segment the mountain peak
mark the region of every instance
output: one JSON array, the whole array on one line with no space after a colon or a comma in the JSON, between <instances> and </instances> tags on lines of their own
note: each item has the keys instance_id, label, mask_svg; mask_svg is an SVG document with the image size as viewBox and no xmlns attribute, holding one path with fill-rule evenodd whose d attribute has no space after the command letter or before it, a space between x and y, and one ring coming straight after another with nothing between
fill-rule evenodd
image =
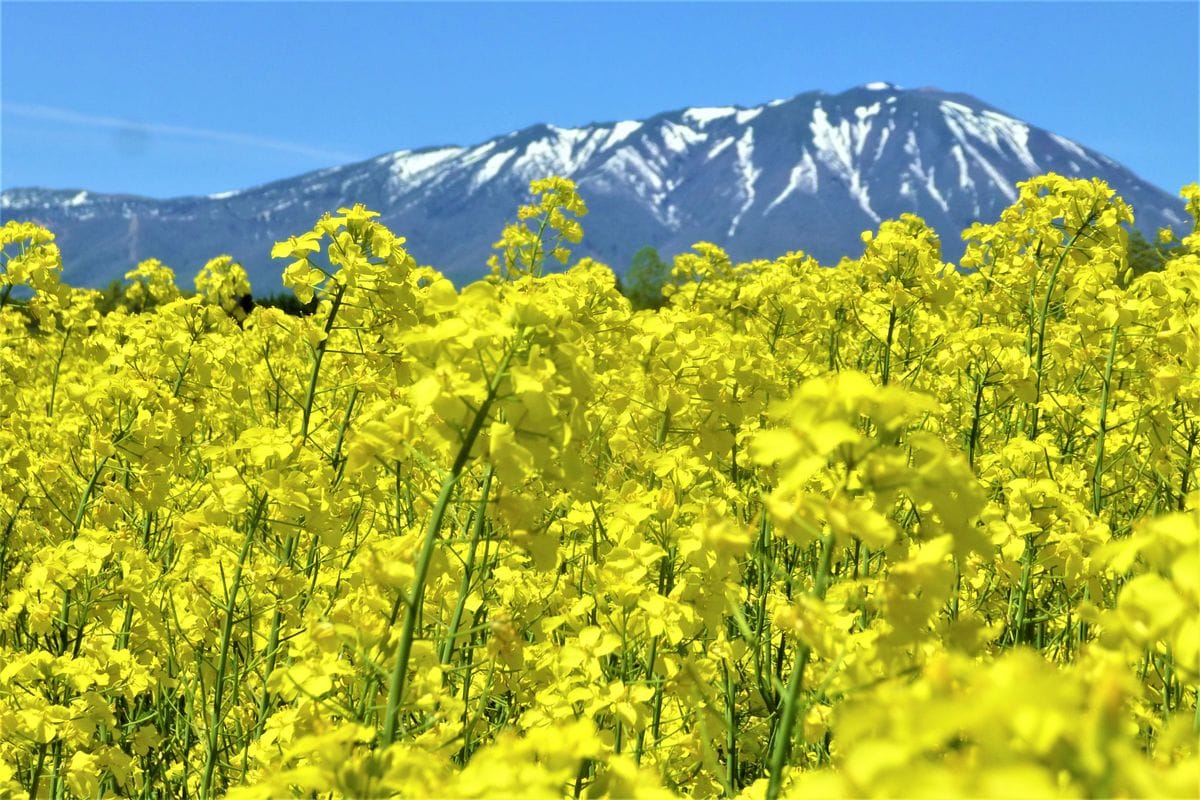
<instances>
[{"instance_id":1,"label":"mountain peak","mask_svg":"<svg viewBox=\"0 0 1200 800\"><path fill-rule=\"evenodd\" d=\"M577 255L594 257L621 271L638 248L652 244L665 254L686 251L695 241L708 240L725 247L734 259L767 258L800 248L828 264L861 251L860 233L907 211L921 215L940 234L946 259L955 260L962 251L961 231L975 221L994 220L1016 196L1015 183L1045 172L1105 179L1136 208L1139 225L1146 231L1184 221L1182 203L1094 150L1006 114L973 97L929 87L907 90L880 80L834 94L812 91L757 105L692 106L644 118L566 127L543 122L470 146L446 145L404 150L247 189L163 200L72 190L13 189L0 193L0 219L36 219L57 233L70 284L102 286L143 258L157 257L185 276L219 253L230 252L245 265L260 292L278 288L280 269L268 256L272 243L307 229L325 211L360 202L381 213L381 221L406 238L414 256L461 280L479 278L496 236L527 197L529 180L557 173L574 179L591 210Z\"/></svg>"}]
</instances>

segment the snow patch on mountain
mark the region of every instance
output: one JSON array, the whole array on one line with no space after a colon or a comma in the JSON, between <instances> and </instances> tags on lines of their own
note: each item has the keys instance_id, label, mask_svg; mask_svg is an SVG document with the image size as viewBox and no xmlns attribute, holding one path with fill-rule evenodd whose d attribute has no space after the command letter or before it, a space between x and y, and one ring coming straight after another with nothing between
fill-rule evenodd
<instances>
[{"instance_id":1,"label":"snow patch on mountain","mask_svg":"<svg viewBox=\"0 0 1200 800\"><path fill-rule=\"evenodd\" d=\"M1062 147L1078 157L1084 160L1092 163L1096 163L1094 159L1088 155L1086 151L1072 140L1050 132L1050 138Z\"/></svg>"},{"instance_id":2,"label":"snow patch on mountain","mask_svg":"<svg viewBox=\"0 0 1200 800\"><path fill-rule=\"evenodd\" d=\"M486 157L496 146L499 139L495 139L473 148L466 152L458 161L458 166L465 167L476 163Z\"/></svg>"},{"instance_id":3,"label":"snow patch on mountain","mask_svg":"<svg viewBox=\"0 0 1200 800\"><path fill-rule=\"evenodd\" d=\"M871 119L881 110L881 104L877 102L868 107L855 107L854 114L856 119L854 127L855 155L861 155L872 127Z\"/></svg>"},{"instance_id":4,"label":"snow patch on mountain","mask_svg":"<svg viewBox=\"0 0 1200 800\"><path fill-rule=\"evenodd\" d=\"M390 160L390 184L402 192L419 186L438 175L436 168L443 163L460 155L465 151L463 147L447 147L422 152L400 151L393 154ZM342 189L344 193L349 188L346 183L353 183L353 179L343 183Z\"/></svg>"},{"instance_id":5,"label":"snow patch on mountain","mask_svg":"<svg viewBox=\"0 0 1200 800\"><path fill-rule=\"evenodd\" d=\"M593 157L602 147L607 138L606 133L602 130L583 128L585 129L556 129L560 142L564 142L570 147L563 168L568 175L573 175L583 170Z\"/></svg>"},{"instance_id":6,"label":"snow patch on mountain","mask_svg":"<svg viewBox=\"0 0 1200 800\"><path fill-rule=\"evenodd\" d=\"M671 121L663 122L660 133L666 147L673 152L682 154L686 152L691 145L702 143L707 140L708 134L698 132L689 127Z\"/></svg>"},{"instance_id":7,"label":"snow patch on mountain","mask_svg":"<svg viewBox=\"0 0 1200 800\"><path fill-rule=\"evenodd\" d=\"M600 143L594 139L590 147L582 145L593 137L593 130L547 126L551 133L528 144L523 152L512 164L512 171L524 180L531 180L545 177L552 174L574 175Z\"/></svg>"},{"instance_id":8,"label":"snow patch on mountain","mask_svg":"<svg viewBox=\"0 0 1200 800\"><path fill-rule=\"evenodd\" d=\"M763 111L763 107L757 107L749 109L739 110L735 116L736 121L740 126L748 123L760 115Z\"/></svg>"},{"instance_id":9,"label":"snow patch on mountain","mask_svg":"<svg viewBox=\"0 0 1200 800\"><path fill-rule=\"evenodd\" d=\"M969 168L963 152L963 148L960 144L956 144L951 147L950 151L955 160L958 167L958 185L961 190L972 190L974 187L974 182L970 175Z\"/></svg>"},{"instance_id":10,"label":"snow patch on mountain","mask_svg":"<svg viewBox=\"0 0 1200 800\"><path fill-rule=\"evenodd\" d=\"M700 108L690 108L685 110L682 115L684 119L694 122L702 127L715 120L735 115L738 109L731 107L702 107Z\"/></svg>"},{"instance_id":11,"label":"snow patch on mountain","mask_svg":"<svg viewBox=\"0 0 1200 800\"><path fill-rule=\"evenodd\" d=\"M1021 161L1022 165L1032 173L1037 172L1039 167L1028 146L1029 134L1028 126L1015 119L988 109L977 112L969 107L953 101L941 101L940 107L948 124L952 121L964 132L977 140L985 142L997 153L1004 153L1004 145Z\"/></svg>"},{"instance_id":12,"label":"snow patch on mountain","mask_svg":"<svg viewBox=\"0 0 1200 800\"><path fill-rule=\"evenodd\" d=\"M462 153L465 148L457 147L447 147L438 149L419 152L400 151L393 156L391 168L392 174L399 178L408 178L432 168L445 161Z\"/></svg>"},{"instance_id":13,"label":"snow patch on mountain","mask_svg":"<svg viewBox=\"0 0 1200 800\"><path fill-rule=\"evenodd\" d=\"M514 149L510 149L490 156L474 177L472 181L472 189L478 188L496 177L504 166L518 152Z\"/></svg>"},{"instance_id":14,"label":"snow patch on mountain","mask_svg":"<svg viewBox=\"0 0 1200 800\"><path fill-rule=\"evenodd\" d=\"M754 127L748 127L736 143L737 165L741 180L740 188L744 201L732 220L727 235L733 236L742 218L754 203L756 195L755 183L763 171L754 166L753 159L754 141Z\"/></svg>"},{"instance_id":15,"label":"snow patch on mountain","mask_svg":"<svg viewBox=\"0 0 1200 800\"><path fill-rule=\"evenodd\" d=\"M925 188L930 195L941 208L943 212L949 213L949 205L938 189L935 178L935 167L930 167L927 171L918 165L914 165L913 169L916 175L924 181Z\"/></svg>"},{"instance_id":16,"label":"snow patch on mountain","mask_svg":"<svg viewBox=\"0 0 1200 800\"><path fill-rule=\"evenodd\" d=\"M961 146L970 154L973 160L990 178L990 183L1003 193L1010 202L1015 201L1017 193L1013 184L1005 178L996 168L968 139L966 133L956 118L947 115L944 120Z\"/></svg>"},{"instance_id":17,"label":"snow patch on mountain","mask_svg":"<svg viewBox=\"0 0 1200 800\"><path fill-rule=\"evenodd\" d=\"M895 130L895 125L894 121L889 120L886 126L882 128L880 134L875 150L873 158L873 162L878 162L889 139L891 134Z\"/></svg>"},{"instance_id":18,"label":"snow patch on mountain","mask_svg":"<svg viewBox=\"0 0 1200 800\"><path fill-rule=\"evenodd\" d=\"M646 134L639 138L641 145L656 162L661 165L666 165L670 160L666 153L656 142L650 139Z\"/></svg>"},{"instance_id":19,"label":"snow patch on mountain","mask_svg":"<svg viewBox=\"0 0 1200 800\"><path fill-rule=\"evenodd\" d=\"M669 204L665 211L665 216L660 215L660 219L670 230L677 231L681 228L683 223L678 207L673 204Z\"/></svg>"},{"instance_id":20,"label":"snow patch on mountain","mask_svg":"<svg viewBox=\"0 0 1200 800\"><path fill-rule=\"evenodd\" d=\"M848 120L842 118L837 126L831 125L827 112L818 105L813 109L810 129L813 135L813 143L817 150L817 159L847 183L849 192L866 214L877 223L881 219L871 207L868 188L863 182L861 173L854 160L853 153L861 152L862 147L857 136L865 136L864 128L852 127Z\"/></svg>"},{"instance_id":21,"label":"snow patch on mountain","mask_svg":"<svg viewBox=\"0 0 1200 800\"><path fill-rule=\"evenodd\" d=\"M914 130L909 130L906 137L904 151L911 159L908 170L920 180L928 193L945 213L949 211L949 205L937 187L934 174L935 170L932 166L928 168L924 166L916 136Z\"/></svg>"},{"instance_id":22,"label":"snow patch on mountain","mask_svg":"<svg viewBox=\"0 0 1200 800\"><path fill-rule=\"evenodd\" d=\"M708 153L705 160L710 160L714 158L730 146L736 141L734 137L726 137L716 144Z\"/></svg>"},{"instance_id":23,"label":"snow patch on mountain","mask_svg":"<svg viewBox=\"0 0 1200 800\"><path fill-rule=\"evenodd\" d=\"M661 191L663 184L662 177L640 153L632 146L625 146L618 149L603 165L602 169L610 174L622 184L630 185L638 196L647 199L653 191Z\"/></svg>"},{"instance_id":24,"label":"snow patch on mountain","mask_svg":"<svg viewBox=\"0 0 1200 800\"><path fill-rule=\"evenodd\" d=\"M643 123L639 121L622 121L615 124L613 129L604 142L601 148L603 150L607 150L615 146L625 140L642 127Z\"/></svg>"},{"instance_id":25,"label":"snow patch on mountain","mask_svg":"<svg viewBox=\"0 0 1200 800\"><path fill-rule=\"evenodd\" d=\"M817 168L810 152L805 147L801 161L791 169L787 186L764 210L764 216L794 193L799 190L809 194L816 194L819 187L818 174Z\"/></svg>"}]
</instances>

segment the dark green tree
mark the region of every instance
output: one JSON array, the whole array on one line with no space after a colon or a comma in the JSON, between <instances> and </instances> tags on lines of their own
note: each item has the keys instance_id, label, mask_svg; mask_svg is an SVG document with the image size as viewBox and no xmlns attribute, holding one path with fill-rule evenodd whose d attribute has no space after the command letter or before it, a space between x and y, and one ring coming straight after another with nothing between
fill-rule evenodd
<instances>
[{"instance_id":1,"label":"dark green tree","mask_svg":"<svg viewBox=\"0 0 1200 800\"><path fill-rule=\"evenodd\" d=\"M621 284L621 289L635 309L657 309L662 307L666 302L661 290L670 278L671 266L662 260L654 247L646 246L636 252Z\"/></svg>"},{"instance_id":2,"label":"dark green tree","mask_svg":"<svg viewBox=\"0 0 1200 800\"><path fill-rule=\"evenodd\" d=\"M1176 252L1179 248L1177 243L1163 244L1150 242L1137 228L1131 228L1129 232L1128 247L1127 251L1129 264L1135 276L1150 272L1162 270L1165 264Z\"/></svg>"},{"instance_id":3,"label":"dark green tree","mask_svg":"<svg viewBox=\"0 0 1200 800\"><path fill-rule=\"evenodd\" d=\"M97 302L97 309L102 315L106 315L111 312L125 305L125 295L126 283L122 280L118 278L113 278L102 292L102 296Z\"/></svg>"},{"instance_id":4,"label":"dark green tree","mask_svg":"<svg viewBox=\"0 0 1200 800\"><path fill-rule=\"evenodd\" d=\"M294 316L310 315L314 313L318 303L315 297L307 304L303 303L290 291L285 291L259 297L254 297L252 303L258 306L278 308L288 314Z\"/></svg>"}]
</instances>

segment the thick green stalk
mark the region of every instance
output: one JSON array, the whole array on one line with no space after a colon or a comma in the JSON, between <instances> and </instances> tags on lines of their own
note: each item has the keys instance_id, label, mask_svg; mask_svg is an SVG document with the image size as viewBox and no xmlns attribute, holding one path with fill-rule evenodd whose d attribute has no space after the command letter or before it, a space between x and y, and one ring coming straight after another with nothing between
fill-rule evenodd
<instances>
[{"instance_id":1,"label":"thick green stalk","mask_svg":"<svg viewBox=\"0 0 1200 800\"><path fill-rule=\"evenodd\" d=\"M485 528L485 512L493 474L493 467L489 464L485 472L482 484L480 498L472 528L471 539L457 602L448 626L440 660L443 665L448 664L453 654L455 640L465 607L475 564L477 549Z\"/></svg>"},{"instance_id":2,"label":"thick green stalk","mask_svg":"<svg viewBox=\"0 0 1200 800\"><path fill-rule=\"evenodd\" d=\"M51 774L51 781L49 793L51 800L57 800L61 797L62 785L62 766L63 754L62 750L63 738L56 738L52 744L53 758L53 764Z\"/></svg>"},{"instance_id":3,"label":"thick green stalk","mask_svg":"<svg viewBox=\"0 0 1200 800\"><path fill-rule=\"evenodd\" d=\"M1189 433L1185 460L1181 470L1180 488L1177 503L1177 511L1184 511L1189 490L1189 484L1193 471L1192 467L1194 454L1197 443L1200 442L1200 426L1193 426Z\"/></svg>"},{"instance_id":4,"label":"thick green stalk","mask_svg":"<svg viewBox=\"0 0 1200 800\"><path fill-rule=\"evenodd\" d=\"M768 800L777 800L782 786L783 769L790 753L792 732L802 704L800 697L804 673L812 650L808 645L800 644L783 698L783 712L772 746L768 767L769 779L766 796ZM828 584L834 540L832 532L823 537L821 554L812 596L819 600L824 600Z\"/></svg>"},{"instance_id":5,"label":"thick green stalk","mask_svg":"<svg viewBox=\"0 0 1200 800\"><path fill-rule=\"evenodd\" d=\"M279 636L282 620L282 612L277 608L273 614L271 631L269 635L267 646L267 664L264 673L264 684L262 688L259 706L253 731L254 738L260 737L264 730L272 699L271 692L266 689L266 680L276 668L279 640Z\"/></svg>"},{"instance_id":6,"label":"thick green stalk","mask_svg":"<svg viewBox=\"0 0 1200 800\"><path fill-rule=\"evenodd\" d=\"M654 682L654 668L657 655L657 648L659 637L655 636L651 641L646 668L646 682ZM647 729L643 726L642 730L638 734L634 754L635 762L640 766L643 753L645 740Z\"/></svg>"},{"instance_id":7,"label":"thick green stalk","mask_svg":"<svg viewBox=\"0 0 1200 800\"><path fill-rule=\"evenodd\" d=\"M427 526L415 567L413 582L407 601L402 629L391 674L381 742L385 748L396 741L399 707L405 686L408 664L428 572L434 549L452 493L465 466L477 437L490 414L491 408L517 347L516 342L504 356L492 378L487 395L478 410L449 473L444 480Z\"/></svg>"},{"instance_id":8,"label":"thick green stalk","mask_svg":"<svg viewBox=\"0 0 1200 800\"><path fill-rule=\"evenodd\" d=\"M973 471L974 470L976 455L980 433L983 395L986 384L985 379L976 378L975 395L973 409L972 423L968 443L968 461Z\"/></svg>"},{"instance_id":9,"label":"thick green stalk","mask_svg":"<svg viewBox=\"0 0 1200 800\"><path fill-rule=\"evenodd\" d=\"M725 690L726 758L726 773L725 780L727 796L733 796L740 788L738 779L737 738L737 717L735 687L727 662L722 662L722 668L724 675Z\"/></svg>"},{"instance_id":10,"label":"thick green stalk","mask_svg":"<svg viewBox=\"0 0 1200 800\"><path fill-rule=\"evenodd\" d=\"M1034 536L1028 533L1025 537L1025 547L1022 570L1018 590L1016 608L1010 630L1012 641L1016 644L1020 644L1024 639L1024 631L1028 609L1028 598L1031 587L1033 565L1036 559Z\"/></svg>"},{"instance_id":11,"label":"thick green stalk","mask_svg":"<svg viewBox=\"0 0 1200 800\"><path fill-rule=\"evenodd\" d=\"M37 798L39 794L38 790L45 762L48 746L46 742L39 743L37 752L38 756L33 771L29 787L29 798Z\"/></svg>"},{"instance_id":12,"label":"thick green stalk","mask_svg":"<svg viewBox=\"0 0 1200 800\"><path fill-rule=\"evenodd\" d=\"M892 351L893 347L895 330L897 319L897 311L894 302L890 308L884 355L881 378L881 385L887 386L890 380Z\"/></svg>"},{"instance_id":13,"label":"thick green stalk","mask_svg":"<svg viewBox=\"0 0 1200 800\"><path fill-rule=\"evenodd\" d=\"M1102 482L1105 451L1105 439L1107 427L1107 415L1112 375L1120 329L1119 325L1113 327L1111 336L1109 352L1105 367L1100 402L1096 447L1092 480L1093 497L1092 502L1092 510L1094 514L1099 514L1103 505Z\"/></svg>"},{"instance_id":14,"label":"thick green stalk","mask_svg":"<svg viewBox=\"0 0 1200 800\"><path fill-rule=\"evenodd\" d=\"M215 676L213 702L206 745L206 756L200 791L201 800L212 797L212 782L217 760L217 747L222 716L222 707L225 683L224 678L228 665L237 595L239 591L243 567L249 555L255 535L265 509L268 496L264 493L258 503L252 520L246 531L226 599L218 660Z\"/></svg>"}]
</instances>

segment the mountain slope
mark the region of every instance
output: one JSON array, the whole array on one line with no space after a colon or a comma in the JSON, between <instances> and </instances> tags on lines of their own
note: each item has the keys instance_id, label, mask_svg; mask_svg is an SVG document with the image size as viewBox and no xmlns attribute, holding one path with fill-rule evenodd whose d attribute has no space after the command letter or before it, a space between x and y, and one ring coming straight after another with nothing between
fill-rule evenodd
<instances>
[{"instance_id":1,"label":"mountain slope","mask_svg":"<svg viewBox=\"0 0 1200 800\"><path fill-rule=\"evenodd\" d=\"M71 190L13 189L0 194L0 219L33 219L56 231L70 284L101 286L145 258L156 257L175 268L184 283L208 258L227 251L242 261L260 292L277 288L281 266L268 258L272 242L308 229L322 212L359 202L382 213L382 221L407 239L412 255L462 281L481 276L492 242L526 196L528 180L556 173L575 179L590 210L579 255L591 255L622 271L638 248L650 244L671 255L703 239L724 246L735 259L770 257L801 248L827 263L861 252L860 233L904 212L917 213L941 233L946 259L961 255L960 231L976 220L993 221L1015 196L1015 182L1046 172L1105 179L1134 207L1139 227L1148 232L1184 221L1182 202L1094 150L1018 120L972 97L930 88L907 90L875 82L834 95L812 92L750 108L689 108L645 119L566 128L540 124L473 146L405 150L236 192L163 200Z\"/></svg>"}]
</instances>

